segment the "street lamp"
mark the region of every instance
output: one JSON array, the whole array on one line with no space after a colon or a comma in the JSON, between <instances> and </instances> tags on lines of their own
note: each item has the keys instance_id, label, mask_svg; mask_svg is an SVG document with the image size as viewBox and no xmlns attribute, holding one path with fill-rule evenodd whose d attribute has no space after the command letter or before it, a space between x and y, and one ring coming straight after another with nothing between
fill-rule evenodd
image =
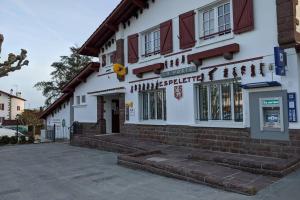
<instances>
[{"instance_id":1,"label":"street lamp","mask_svg":"<svg viewBox=\"0 0 300 200\"><path fill-rule=\"evenodd\" d=\"M17 143L19 143L19 120L20 116L18 113L16 116L17 126L17 130L16 135L17 139Z\"/></svg>"}]
</instances>

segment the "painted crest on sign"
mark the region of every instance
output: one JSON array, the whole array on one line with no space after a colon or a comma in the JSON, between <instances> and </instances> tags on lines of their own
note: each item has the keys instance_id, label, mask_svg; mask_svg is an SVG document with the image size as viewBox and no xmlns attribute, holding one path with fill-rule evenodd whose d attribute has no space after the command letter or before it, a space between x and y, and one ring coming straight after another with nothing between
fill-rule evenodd
<instances>
[{"instance_id":1,"label":"painted crest on sign","mask_svg":"<svg viewBox=\"0 0 300 200\"><path fill-rule=\"evenodd\" d=\"M181 85L176 85L178 86L174 86L174 95L176 99L180 100L183 96L183 86Z\"/></svg>"}]
</instances>

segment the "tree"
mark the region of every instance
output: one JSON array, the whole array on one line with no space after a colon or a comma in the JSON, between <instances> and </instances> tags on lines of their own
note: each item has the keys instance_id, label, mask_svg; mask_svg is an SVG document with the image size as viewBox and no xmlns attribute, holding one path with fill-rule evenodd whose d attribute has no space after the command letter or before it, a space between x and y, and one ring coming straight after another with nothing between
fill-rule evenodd
<instances>
[{"instance_id":1,"label":"tree","mask_svg":"<svg viewBox=\"0 0 300 200\"><path fill-rule=\"evenodd\" d=\"M18 70L22 69L20 68L22 67L29 64L29 60L25 60L27 56L27 51L23 49L21 49L21 51L20 55L16 55L12 53L9 54L8 57L7 61L5 61L2 63L0 63L0 78L6 76L8 76L8 73L11 72ZM4 38L2 34L0 34L0 55L1 53L1 49ZM16 62L16 66L15 64Z\"/></svg>"},{"instance_id":2,"label":"tree","mask_svg":"<svg viewBox=\"0 0 300 200\"><path fill-rule=\"evenodd\" d=\"M35 84L35 86L38 90L42 91L43 94L46 98L45 105L48 106L56 99L61 95L61 88L80 72L90 61L91 63L91 58L87 56L83 56L78 53L79 48L75 47L70 47L71 53L69 56L62 56L60 57L60 61L52 63L51 67L55 68L54 69L51 73L51 80L49 81L42 81Z\"/></svg>"}]
</instances>

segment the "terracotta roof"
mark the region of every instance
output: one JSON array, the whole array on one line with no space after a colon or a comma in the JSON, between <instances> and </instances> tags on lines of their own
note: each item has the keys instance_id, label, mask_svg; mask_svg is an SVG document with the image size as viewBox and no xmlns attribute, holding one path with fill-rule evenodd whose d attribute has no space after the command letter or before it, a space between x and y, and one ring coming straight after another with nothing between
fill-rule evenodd
<instances>
[{"instance_id":1,"label":"terracotta roof","mask_svg":"<svg viewBox=\"0 0 300 200\"><path fill-rule=\"evenodd\" d=\"M19 100L27 101L23 98L19 97L15 95L10 94L10 93L5 92L1 90L0 89L0 93L2 93L12 98L21 99Z\"/></svg>"},{"instance_id":2,"label":"terracotta roof","mask_svg":"<svg viewBox=\"0 0 300 200\"><path fill-rule=\"evenodd\" d=\"M63 93L73 92L75 88L89 76L96 71L99 71L100 64L95 62L91 62L85 67L70 81L61 89Z\"/></svg>"},{"instance_id":3,"label":"terracotta roof","mask_svg":"<svg viewBox=\"0 0 300 200\"><path fill-rule=\"evenodd\" d=\"M118 26L122 23L126 23L128 19L130 19L138 10L143 9L147 7L147 1L149 0L122 0L119 4L112 12L97 29L83 45L78 52L83 55L93 56L97 57L99 53L101 46L103 46L118 30Z\"/></svg>"},{"instance_id":4,"label":"terracotta roof","mask_svg":"<svg viewBox=\"0 0 300 200\"><path fill-rule=\"evenodd\" d=\"M40 118L44 118L44 119L50 114L63 103L70 98L73 94L74 93L67 93L65 94L64 94L59 98L52 104L43 112L42 113L40 116Z\"/></svg>"}]
</instances>

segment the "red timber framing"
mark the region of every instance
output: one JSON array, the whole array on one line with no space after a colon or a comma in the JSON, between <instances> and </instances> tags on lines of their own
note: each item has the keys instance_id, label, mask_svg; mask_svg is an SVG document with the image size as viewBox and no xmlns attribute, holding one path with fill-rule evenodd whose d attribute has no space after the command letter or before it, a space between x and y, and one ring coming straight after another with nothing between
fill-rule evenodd
<instances>
[{"instance_id":1,"label":"red timber framing","mask_svg":"<svg viewBox=\"0 0 300 200\"><path fill-rule=\"evenodd\" d=\"M154 72L156 74L160 74L161 70L165 69L164 68L164 63L157 63L155 64L139 68L133 69L133 74L140 78L142 78L144 73Z\"/></svg>"},{"instance_id":2,"label":"red timber framing","mask_svg":"<svg viewBox=\"0 0 300 200\"><path fill-rule=\"evenodd\" d=\"M232 59L233 52L234 53L236 53L240 51L240 47L239 44L235 43L232 44L216 48L189 55L188 56L188 63L194 62L196 65L202 65L202 61L206 59L212 58L220 56L224 56L224 58L228 60Z\"/></svg>"},{"instance_id":3,"label":"red timber framing","mask_svg":"<svg viewBox=\"0 0 300 200\"><path fill-rule=\"evenodd\" d=\"M119 4L113 11L98 28L90 37L84 44L80 49L79 52L80 54L85 55L97 57L100 51L101 46L103 46L115 33L118 29L119 24L127 22L137 11L143 9L147 7L147 1L149 0L122 0Z\"/></svg>"},{"instance_id":4,"label":"red timber framing","mask_svg":"<svg viewBox=\"0 0 300 200\"><path fill-rule=\"evenodd\" d=\"M91 62L76 76L68 83L62 88L62 92L66 93L74 91L76 86L77 86L81 83L86 81L87 77L91 75L93 73L99 71L100 64L99 63Z\"/></svg>"}]
</instances>

